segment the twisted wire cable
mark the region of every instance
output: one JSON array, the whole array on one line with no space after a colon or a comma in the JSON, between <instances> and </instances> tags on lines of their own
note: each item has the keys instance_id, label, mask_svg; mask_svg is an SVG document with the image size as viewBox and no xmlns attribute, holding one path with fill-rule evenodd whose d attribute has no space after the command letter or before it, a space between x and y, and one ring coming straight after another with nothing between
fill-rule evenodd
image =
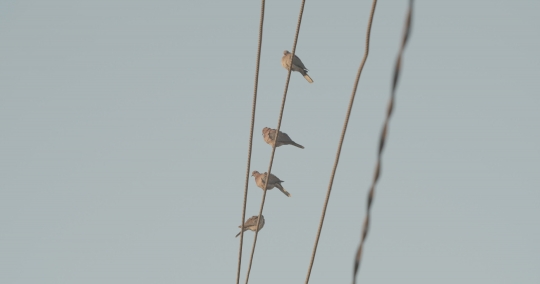
<instances>
[{"instance_id":1,"label":"twisted wire cable","mask_svg":"<svg viewBox=\"0 0 540 284\"><path fill-rule=\"evenodd\" d=\"M377 159L372 183L368 194L367 203L367 212L364 221L362 231L361 239L354 262L353 284L355 284L360 265L363 247L368 234L370 219L370 212L372 204L376 185L379 179L381 171L382 154L387 137L388 127L393 110L395 101L395 94L400 73L402 58L404 51L410 33L413 5L413 0L409 0L409 5L404 28L404 32L401 45L395 65L392 83L391 96L390 96L387 108L386 117L382 129L379 141L379 145Z\"/></svg>"}]
</instances>

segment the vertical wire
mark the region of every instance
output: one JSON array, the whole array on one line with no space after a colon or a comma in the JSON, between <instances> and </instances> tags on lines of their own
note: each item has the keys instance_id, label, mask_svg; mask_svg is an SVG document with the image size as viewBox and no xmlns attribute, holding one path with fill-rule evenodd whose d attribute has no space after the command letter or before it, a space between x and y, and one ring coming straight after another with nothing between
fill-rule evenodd
<instances>
[{"instance_id":1,"label":"vertical wire","mask_svg":"<svg viewBox=\"0 0 540 284\"><path fill-rule=\"evenodd\" d=\"M241 266L242 252L243 246L244 226L246 210L247 200L251 161L253 135L255 119L257 96L260 64L261 52L263 33L263 28L265 8L265 0L261 0L261 8L259 30L258 43L257 56L255 76L254 89L252 104L251 122L250 129L250 134L248 150L248 154L246 174L244 196L242 213L241 230L239 250L238 261L237 275L236 284L239 284L240 278Z\"/></svg>"},{"instance_id":2,"label":"vertical wire","mask_svg":"<svg viewBox=\"0 0 540 284\"><path fill-rule=\"evenodd\" d=\"M386 116L381 133L379 141L379 145L377 159L372 183L368 194L366 216L364 220L362 231L361 240L356 255L354 263L353 284L357 283L356 282L357 275L359 271L363 247L369 230L370 214L374 196L375 188L380 176L381 171L382 155L387 136L389 122L392 114L395 101L395 94L400 73L402 57L410 32L413 6L413 0L409 0L409 5L404 28L404 32L401 45L396 62L393 77L391 95L388 103Z\"/></svg>"},{"instance_id":3,"label":"vertical wire","mask_svg":"<svg viewBox=\"0 0 540 284\"><path fill-rule=\"evenodd\" d=\"M257 222L256 228L259 228L259 222L261 218L265 202L266 195L267 191L266 189L270 176L276 149L276 143L280 129L285 106L286 99L290 80L292 64L292 58L294 58L295 53L300 30L303 13L305 4L305 0L302 0L300 11L298 19L296 32L292 50L291 63L288 69L288 73L281 105L279 118L273 145L272 150L270 161L265 182L261 204ZM255 233L250 260L246 277L246 284L248 284L254 254L258 235L259 230L256 230Z\"/></svg>"},{"instance_id":4,"label":"vertical wire","mask_svg":"<svg viewBox=\"0 0 540 284\"><path fill-rule=\"evenodd\" d=\"M305 282L305 284L309 283L310 276L314 262L318 245L330 196L335 175L339 161L340 156L342 147L347 129L348 124L356 93L361 74L369 53L369 47L371 30L373 19L374 14L377 2L377 0L373 0L370 14L367 28L365 52L358 71L351 96L345 120L342 131L334 164L332 171L328 188L317 233L315 242Z\"/></svg>"}]
</instances>

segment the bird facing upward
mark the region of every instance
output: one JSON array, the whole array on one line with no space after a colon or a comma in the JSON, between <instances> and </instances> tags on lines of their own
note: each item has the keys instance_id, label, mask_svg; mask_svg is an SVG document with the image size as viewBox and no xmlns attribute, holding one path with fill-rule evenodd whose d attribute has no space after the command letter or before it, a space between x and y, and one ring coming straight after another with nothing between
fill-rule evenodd
<instances>
[{"instance_id":1,"label":"bird facing upward","mask_svg":"<svg viewBox=\"0 0 540 284\"><path fill-rule=\"evenodd\" d=\"M291 70L294 71L300 72L309 83L313 83L313 82L312 78L306 73L309 71L304 65L300 59L295 55L293 60L292 61L292 66ZM283 67L287 70L289 71L292 54L287 50L283 51L284 56L282 58L281 62Z\"/></svg>"}]
</instances>

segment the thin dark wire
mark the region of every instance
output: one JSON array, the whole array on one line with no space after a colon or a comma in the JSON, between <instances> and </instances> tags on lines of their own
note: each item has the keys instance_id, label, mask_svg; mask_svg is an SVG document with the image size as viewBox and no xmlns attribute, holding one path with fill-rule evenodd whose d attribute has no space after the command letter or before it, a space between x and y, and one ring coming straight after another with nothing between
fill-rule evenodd
<instances>
[{"instance_id":1,"label":"thin dark wire","mask_svg":"<svg viewBox=\"0 0 540 284\"><path fill-rule=\"evenodd\" d=\"M262 200L258 217L257 224L256 228L259 228L259 222L261 218L264 206L267 191L266 189L268 181L270 176L276 149L276 143L278 136L276 133L274 141L271 156L264 187ZM279 133L281 125L285 104L291 75L292 61L289 65L287 77L283 96L282 101L276 132ZM302 2L298 19L295 37L293 45L292 52L291 60L295 57L295 52L299 35L304 8L306 0L302 0ZM252 263L256 245L259 230L256 230L255 233L253 245L245 283L248 284Z\"/></svg>"},{"instance_id":2,"label":"thin dark wire","mask_svg":"<svg viewBox=\"0 0 540 284\"><path fill-rule=\"evenodd\" d=\"M402 56L410 33L413 5L413 0L409 0L409 5L404 28L403 38L396 62L392 84L391 96L388 103L386 116L379 141L379 146L377 160L373 180L368 194L367 205L367 212L364 220L361 239L356 255L354 265L353 284L355 284L360 265L363 246L368 233L370 218L370 211L373 200L375 188L376 185L380 176L381 170L382 155L387 135L388 126L393 110L395 99L395 93L400 72Z\"/></svg>"},{"instance_id":3,"label":"thin dark wire","mask_svg":"<svg viewBox=\"0 0 540 284\"><path fill-rule=\"evenodd\" d=\"M308 284L309 282L310 276L314 262L318 245L329 200L335 175L339 161L341 151L347 129L348 124L356 93L361 74L369 53L369 48L371 28L374 14L377 2L377 0L373 0L370 14L367 28L365 52L357 74L350 100L345 120L342 131L334 164L331 175L326 197L315 242L307 275L305 283Z\"/></svg>"},{"instance_id":4,"label":"thin dark wire","mask_svg":"<svg viewBox=\"0 0 540 284\"><path fill-rule=\"evenodd\" d=\"M241 230L239 251L238 260L237 277L236 284L239 284L240 278L241 265L243 242L244 224L245 220L247 199L248 189L250 174L250 169L252 149L253 134L254 128L256 107L258 86L259 71L261 54L261 50L263 34L263 29L265 6L265 0L261 0L261 9L259 30L258 45L256 68L255 75L254 90L252 106L252 112L250 130L250 134L248 150L248 156L246 173L245 186L243 205L241 226Z\"/></svg>"}]
</instances>

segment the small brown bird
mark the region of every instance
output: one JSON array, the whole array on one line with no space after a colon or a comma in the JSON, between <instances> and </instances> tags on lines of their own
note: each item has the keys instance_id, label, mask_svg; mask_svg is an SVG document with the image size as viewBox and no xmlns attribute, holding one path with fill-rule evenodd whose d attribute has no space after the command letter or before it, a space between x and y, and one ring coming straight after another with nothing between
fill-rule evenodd
<instances>
[{"instance_id":1,"label":"small brown bird","mask_svg":"<svg viewBox=\"0 0 540 284\"><path fill-rule=\"evenodd\" d=\"M267 190L271 190L272 188L276 187L288 197L291 197L291 194L284 189L281 184L281 182L284 182L274 175L270 173L270 177L266 188ZM253 171L251 175L255 177L255 179L257 186L264 190L264 186L266 181L267 173L261 174L257 171Z\"/></svg>"},{"instance_id":2,"label":"small brown bird","mask_svg":"<svg viewBox=\"0 0 540 284\"><path fill-rule=\"evenodd\" d=\"M278 138L277 140L276 147L279 147L283 145L292 145L302 149L305 147L299 144L298 144L291 139L287 134L280 131L279 132ZM277 130L266 127L262 130L263 137L266 143L272 146L276 135L276 131Z\"/></svg>"},{"instance_id":3,"label":"small brown bird","mask_svg":"<svg viewBox=\"0 0 540 284\"><path fill-rule=\"evenodd\" d=\"M258 216L253 216L247 220L244 224L244 228L243 231L252 230L250 231L255 231L256 229L257 224ZM261 215L261 219L259 223L259 231L264 227L265 221L264 217L265 216ZM237 237L243 232L239 232L236 236ZM243 226L239 226L240 229Z\"/></svg>"},{"instance_id":4,"label":"small brown bird","mask_svg":"<svg viewBox=\"0 0 540 284\"><path fill-rule=\"evenodd\" d=\"M313 82L312 78L306 73L309 71L304 65L300 59L295 54L294 58L292 61L292 66L291 70L294 71L300 72L309 83L313 83ZM287 50L283 51L284 56L282 58L281 62L283 67L287 70L289 70L291 62L292 53L291 53Z\"/></svg>"}]
</instances>

